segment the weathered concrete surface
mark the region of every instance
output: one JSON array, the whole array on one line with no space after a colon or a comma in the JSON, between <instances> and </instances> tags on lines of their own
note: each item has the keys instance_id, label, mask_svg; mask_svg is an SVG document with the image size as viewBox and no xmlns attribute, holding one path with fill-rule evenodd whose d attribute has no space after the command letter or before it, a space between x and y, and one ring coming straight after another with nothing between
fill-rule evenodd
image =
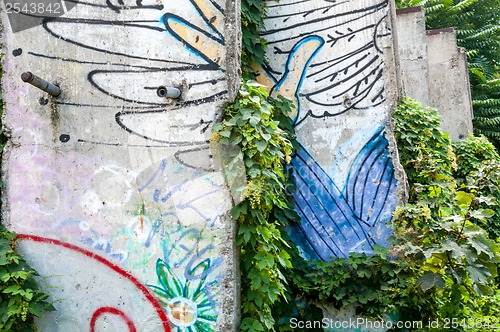
<instances>
[{"instance_id":1,"label":"weathered concrete surface","mask_svg":"<svg viewBox=\"0 0 500 332\"><path fill-rule=\"evenodd\" d=\"M466 55L462 50L457 47L456 35L453 29L445 29L441 30L427 31L427 40L429 59L430 101L430 106L437 108L442 120L442 129L450 134L450 138L454 140L462 139L471 134L473 129L472 124L473 113L471 99Z\"/></svg>"},{"instance_id":2,"label":"weathered concrete surface","mask_svg":"<svg viewBox=\"0 0 500 332\"><path fill-rule=\"evenodd\" d=\"M23 235L20 245L28 260L47 280L58 310L40 320L41 331L78 331L99 330L122 331L134 328L139 331L229 331L238 326L238 285L233 240L233 224L228 214L231 202L222 174L213 164L208 147L212 123L219 117L224 102L234 95L239 78L239 1L180 0L175 2L153 0L121 4L112 2L92 1L83 2L60 18L45 20L43 25L15 33L11 31L3 11L4 124L11 137L4 156L4 219L7 227ZM62 93L57 99L21 81L21 72L29 71L61 87ZM156 90L161 85L179 87L183 92L181 100L171 101L157 97Z\"/></svg>"},{"instance_id":3,"label":"weathered concrete surface","mask_svg":"<svg viewBox=\"0 0 500 332\"><path fill-rule=\"evenodd\" d=\"M295 128L302 148L291 164L298 182L298 192L294 193L302 223L291 235L307 257L327 260L345 256L352 252L371 252L375 243L386 245L390 231L387 227L397 200L395 166L398 162L393 156L390 146L394 140L387 129L390 121L390 113L397 100L395 53L388 20L389 6L386 1L354 1L338 2L319 1L299 2L288 0L270 3L266 29L262 35L268 42L267 55L271 69L260 75L261 81L272 86L272 90L296 100Z\"/></svg>"},{"instance_id":4,"label":"weathered concrete surface","mask_svg":"<svg viewBox=\"0 0 500 332\"><path fill-rule=\"evenodd\" d=\"M430 105L429 74L429 62L425 24L425 16L422 7L412 7L414 8L397 9L397 25L398 43L401 73L402 87L402 94L419 101L425 105Z\"/></svg>"},{"instance_id":5,"label":"weathered concrete surface","mask_svg":"<svg viewBox=\"0 0 500 332\"><path fill-rule=\"evenodd\" d=\"M297 183L297 191L293 193L301 220L300 225L288 231L305 258L329 261L338 257L346 257L351 252L371 253L375 244L386 245L391 232L389 226L396 203L404 198L404 176L397 157L391 123L391 110L395 108L399 92L397 68L397 52L391 33L391 16L394 12L388 2L367 0L334 2L316 0L304 2L282 0L269 3L269 14L263 34L268 43L267 55L270 67L267 72L261 71L260 80L272 88L273 93L278 92L294 100L297 107L295 126L301 148L290 164ZM355 316L348 309L332 314L327 304L323 309L325 317L339 319Z\"/></svg>"},{"instance_id":6,"label":"weathered concrete surface","mask_svg":"<svg viewBox=\"0 0 500 332\"><path fill-rule=\"evenodd\" d=\"M425 16L421 7L416 7L397 10L397 34L400 63L400 72L402 84L402 94L417 100L426 105L437 109L442 119L442 129L450 134L450 138L454 140L462 139L472 132L472 106L466 56L464 52L458 48L455 33L452 28L433 31L425 31Z\"/></svg>"}]
</instances>

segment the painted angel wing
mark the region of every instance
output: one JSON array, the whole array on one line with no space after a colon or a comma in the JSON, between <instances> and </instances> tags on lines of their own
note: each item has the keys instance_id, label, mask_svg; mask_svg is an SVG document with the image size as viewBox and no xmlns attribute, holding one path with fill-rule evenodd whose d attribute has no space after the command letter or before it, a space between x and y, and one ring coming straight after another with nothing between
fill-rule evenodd
<instances>
[{"instance_id":1,"label":"painted angel wing","mask_svg":"<svg viewBox=\"0 0 500 332\"><path fill-rule=\"evenodd\" d=\"M364 229L375 242L384 245L391 232L387 225L392 217L392 213L396 204L395 194L396 186L396 180L394 176L394 169L388 146L388 142L384 135L384 127L381 127L367 143L355 159L350 171L344 191L346 199L356 215L359 218L364 222Z\"/></svg>"},{"instance_id":2,"label":"painted angel wing","mask_svg":"<svg viewBox=\"0 0 500 332\"><path fill-rule=\"evenodd\" d=\"M391 218L391 214L395 206L395 194L396 184L392 162L382 127L367 143L359 153L350 170L345 191L341 192L332 180L307 151L302 147L292 161L292 168L298 190L293 194L296 201L296 210L301 218L300 222L291 233L291 237L303 251L306 257L328 261L336 257L347 257L350 252L371 252L375 243L385 245L391 231L387 224Z\"/></svg>"},{"instance_id":3,"label":"painted angel wing","mask_svg":"<svg viewBox=\"0 0 500 332\"><path fill-rule=\"evenodd\" d=\"M293 159L291 164L297 187L294 197L296 202L296 210L301 218L298 228L300 234L291 234L292 239L297 239L297 236L303 237L306 245L303 249L309 252L309 256L318 257L323 260L329 261L337 257L346 257L351 251L364 252L372 249L373 241L365 233L363 224L348 204L346 199L332 180L307 151L302 147Z\"/></svg>"}]
</instances>

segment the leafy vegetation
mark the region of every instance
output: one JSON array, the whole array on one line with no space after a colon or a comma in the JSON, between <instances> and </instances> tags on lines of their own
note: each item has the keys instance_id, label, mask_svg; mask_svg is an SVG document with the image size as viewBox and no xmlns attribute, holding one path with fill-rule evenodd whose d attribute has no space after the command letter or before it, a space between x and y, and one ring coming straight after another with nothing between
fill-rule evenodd
<instances>
[{"instance_id":1,"label":"leafy vegetation","mask_svg":"<svg viewBox=\"0 0 500 332\"><path fill-rule=\"evenodd\" d=\"M286 171L285 165L290 162L294 149L297 145L291 119L288 115L294 106L292 102L282 96L273 98L268 95L267 88L255 82L254 67L265 67L265 55L266 41L257 33L264 29L264 19L267 15L267 3L262 0L241 0L242 42L242 64L243 76L239 93L234 103L227 106L222 122L215 125L212 139L221 149L226 179L232 188L232 195L242 200L232 210L232 214L239 226L236 243L240 246L241 256L240 260L241 280L242 321L240 327L241 331L266 331L275 330L282 313L296 308L287 300L294 300L285 275L291 267L290 245L283 230L288 223L297 218L291 198L285 192L294 186L291 178Z\"/></svg>"},{"instance_id":2,"label":"leafy vegetation","mask_svg":"<svg viewBox=\"0 0 500 332\"><path fill-rule=\"evenodd\" d=\"M495 212L491 217L481 220L477 220L478 224L487 231L490 238L495 240L500 238L500 210L497 204L500 200L500 156L494 146L486 137L482 136L477 137L471 136L466 139L461 141L453 142L453 147L456 154L457 164L455 175L458 185L465 191L474 194L480 191L482 195L491 197L485 202L480 203L480 207L484 209L490 208ZM494 205L490 204L493 201Z\"/></svg>"},{"instance_id":3,"label":"leafy vegetation","mask_svg":"<svg viewBox=\"0 0 500 332\"><path fill-rule=\"evenodd\" d=\"M290 161L292 150L292 137L287 131L280 128L280 121L287 122L291 121L287 115L292 104L284 99L275 101L275 107L271 103L265 86L251 81L242 83L236 102L226 107L223 121L215 125L212 142L217 142L225 154L225 175L229 183L240 183L235 179L242 176L240 165L244 164L243 176L247 185L233 190L233 194L242 199L232 210L233 219L238 221L239 228L236 243L241 249L242 317L241 331L269 331L274 327L273 307L286 293L284 270L292 267L288 250L289 246L283 239L281 230L287 221L285 214L293 216L294 212L285 191L286 176L284 164ZM236 145L241 149L233 149Z\"/></svg>"},{"instance_id":4,"label":"leafy vegetation","mask_svg":"<svg viewBox=\"0 0 500 332\"><path fill-rule=\"evenodd\" d=\"M267 3L263 0L241 0L242 42L242 54L241 59L244 76L251 75L252 71L251 67L256 65L263 66L265 62L265 50L267 45L266 40L259 35L259 31L262 31L264 27L264 20L267 15Z\"/></svg>"},{"instance_id":5,"label":"leafy vegetation","mask_svg":"<svg viewBox=\"0 0 500 332\"><path fill-rule=\"evenodd\" d=\"M55 310L52 304L46 301L49 295L39 288L37 278L38 274L26 262L19 253L15 250L14 246L16 234L8 231L0 224L0 331L14 331L18 332L31 331L35 331L34 318L40 316L42 312Z\"/></svg>"},{"instance_id":6,"label":"leafy vegetation","mask_svg":"<svg viewBox=\"0 0 500 332\"><path fill-rule=\"evenodd\" d=\"M442 317L468 318L474 309L474 303L481 295L494 292L495 284L493 279L497 274L497 264L499 260L499 247L479 225L494 215L493 207L498 208L498 202L478 185L483 175L473 168L462 168L462 174L468 178L468 182L457 176L456 158L448 137L438 129L439 123L431 120L437 116L434 110L424 108L414 101L407 99L400 106L394 115L396 126L396 135L402 164L413 171L416 176L410 179L410 202L406 207L398 208L394 215L396 238L401 238L395 249L416 264L422 274L419 278L421 288L425 291L437 286L442 305L437 313ZM407 149L399 143L416 134L412 145L417 148Z\"/></svg>"},{"instance_id":7,"label":"leafy vegetation","mask_svg":"<svg viewBox=\"0 0 500 332\"><path fill-rule=\"evenodd\" d=\"M396 0L398 7L425 6L427 29L436 29L448 27L455 27L459 46L466 51L468 58L469 74L474 113L474 130L477 135L482 134L488 137L496 147L500 149L500 67L500 2L496 0Z\"/></svg>"}]
</instances>

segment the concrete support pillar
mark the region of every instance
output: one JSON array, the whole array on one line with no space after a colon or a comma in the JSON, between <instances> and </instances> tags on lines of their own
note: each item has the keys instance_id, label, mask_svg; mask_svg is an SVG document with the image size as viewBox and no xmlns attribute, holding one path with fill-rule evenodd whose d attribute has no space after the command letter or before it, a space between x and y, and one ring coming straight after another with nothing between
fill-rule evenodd
<instances>
[{"instance_id":1,"label":"concrete support pillar","mask_svg":"<svg viewBox=\"0 0 500 332\"><path fill-rule=\"evenodd\" d=\"M462 50L457 47L456 35L454 29L450 29L432 30L427 32L427 42L429 55L430 106L437 108L442 120L442 129L450 134L450 138L454 140L463 139L473 131L472 122L473 115L466 55Z\"/></svg>"},{"instance_id":2,"label":"concrete support pillar","mask_svg":"<svg viewBox=\"0 0 500 332\"><path fill-rule=\"evenodd\" d=\"M437 109L442 119L442 129L450 134L450 138L454 140L463 139L473 131L472 124L473 115L466 55L457 45L455 31L451 28L429 31L425 31L425 15L422 7L397 9L397 29L401 79L403 83L402 93L426 105Z\"/></svg>"},{"instance_id":3,"label":"concrete support pillar","mask_svg":"<svg viewBox=\"0 0 500 332\"><path fill-rule=\"evenodd\" d=\"M422 7L412 7L414 8L397 9L397 28L401 75L403 84L402 93L407 96L419 101L425 105L430 105L429 78L429 68L425 22L425 15Z\"/></svg>"}]
</instances>

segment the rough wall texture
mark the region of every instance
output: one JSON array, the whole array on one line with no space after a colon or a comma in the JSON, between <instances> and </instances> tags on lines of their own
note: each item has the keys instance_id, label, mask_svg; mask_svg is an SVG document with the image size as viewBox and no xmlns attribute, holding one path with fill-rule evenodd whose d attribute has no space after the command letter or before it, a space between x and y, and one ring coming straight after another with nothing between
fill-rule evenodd
<instances>
[{"instance_id":1,"label":"rough wall texture","mask_svg":"<svg viewBox=\"0 0 500 332\"><path fill-rule=\"evenodd\" d=\"M398 45L400 60L403 94L414 99L419 101L425 105L430 105L429 76L429 63L426 32L425 25L425 16L422 7L414 7L414 8L397 9L397 23Z\"/></svg>"},{"instance_id":2,"label":"rough wall texture","mask_svg":"<svg viewBox=\"0 0 500 332\"><path fill-rule=\"evenodd\" d=\"M238 79L239 2L192 0L166 1L144 0L130 3L93 1L80 2L62 17L42 20L44 24L13 34L4 11L3 83L5 107L4 123L11 136L3 161L6 186L4 193L4 219L7 227L23 235L20 246L31 264L45 277L58 310L39 321L41 331L230 331L237 325L238 311L232 223L227 214L231 202L220 171L214 167L208 146L212 123L220 114L223 103L235 94ZM20 80L21 73L27 70L61 87L62 93L57 99ZM159 97L156 90L160 86L177 86L183 91L181 99L172 101Z\"/></svg>"},{"instance_id":3,"label":"rough wall texture","mask_svg":"<svg viewBox=\"0 0 500 332\"><path fill-rule=\"evenodd\" d=\"M390 232L387 226L397 201L396 161L391 154L393 139L388 128L391 108L396 100L394 53L388 17L390 4L385 0L371 1L349 1L335 2L319 0L303 2L283 0L269 3L269 14L263 35L268 42L269 69L261 72L260 80L277 92L296 100L295 125L301 148L290 164L296 178L298 190L294 193L297 211L301 217L301 224L289 232L306 258L328 260L346 256L351 252L371 252L376 244L386 245Z\"/></svg>"},{"instance_id":4,"label":"rough wall texture","mask_svg":"<svg viewBox=\"0 0 500 332\"><path fill-rule=\"evenodd\" d=\"M456 35L454 29L445 29L441 30L427 31L427 41L429 57L430 103L431 106L437 108L442 119L442 129L450 134L450 138L454 140L462 139L471 134L473 129L472 124L473 112L471 98L466 55L462 50L457 47Z\"/></svg>"},{"instance_id":5,"label":"rough wall texture","mask_svg":"<svg viewBox=\"0 0 500 332\"><path fill-rule=\"evenodd\" d=\"M437 109L442 119L442 129L450 134L451 138L455 140L462 139L472 132L472 119L473 115L466 55L463 51L458 48L455 33L452 28L433 31L425 31L425 16L422 7L399 9L397 13L398 46L403 86L402 93L423 103Z\"/></svg>"}]
</instances>

